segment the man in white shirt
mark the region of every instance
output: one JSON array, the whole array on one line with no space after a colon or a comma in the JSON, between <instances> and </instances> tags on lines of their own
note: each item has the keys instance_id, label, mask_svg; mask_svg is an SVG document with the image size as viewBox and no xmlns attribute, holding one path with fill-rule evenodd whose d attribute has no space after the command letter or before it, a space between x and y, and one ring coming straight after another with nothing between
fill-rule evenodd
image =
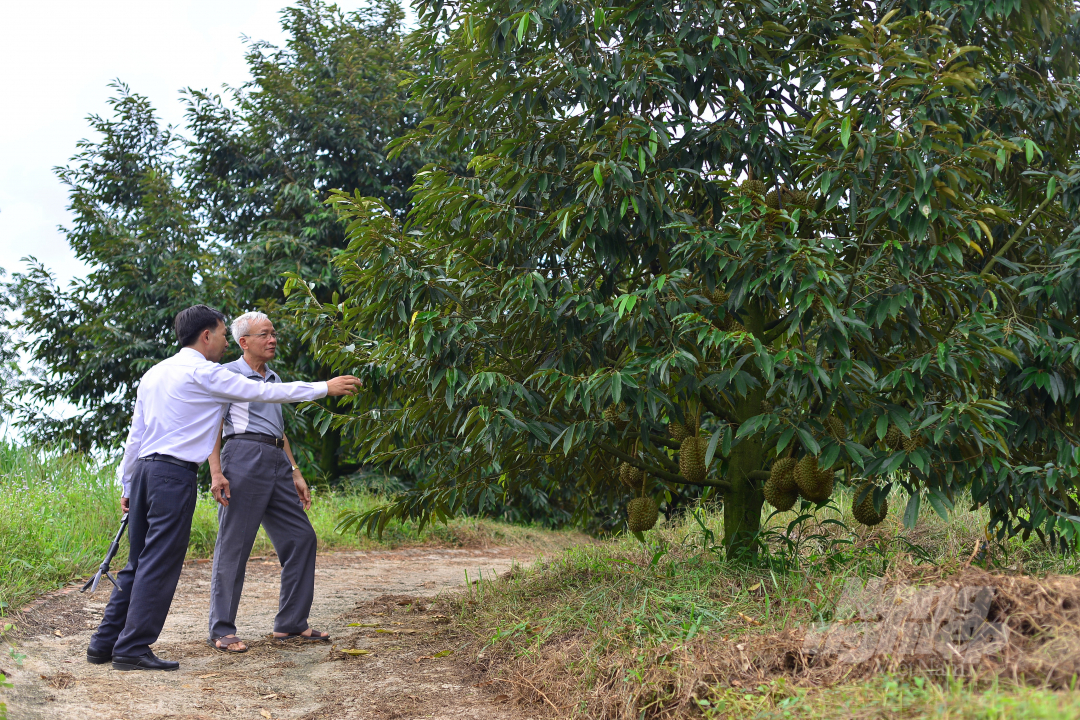
<instances>
[{"instance_id":1,"label":"man in white shirt","mask_svg":"<svg viewBox=\"0 0 1080 720\"><path fill-rule=\"evenodd\" d=\"M298 402L354 393L358 380L351 376L339 376L327 382L253 383L217 364L228 344L224 314L204 305L197 305L180 312L174 325L182 350L148 370L140 380L132 423L120 469L122 492L121 509L129 513L129 564L120 572L102 621L87 650L87 661L97 664L109 662L118 670L177 670L180 663L158 659L148 646L156 642L166 619L185 557L196 500L196 469L207 459L214 446L225 407L232 402Z\"/></svg>"}]
</instances>

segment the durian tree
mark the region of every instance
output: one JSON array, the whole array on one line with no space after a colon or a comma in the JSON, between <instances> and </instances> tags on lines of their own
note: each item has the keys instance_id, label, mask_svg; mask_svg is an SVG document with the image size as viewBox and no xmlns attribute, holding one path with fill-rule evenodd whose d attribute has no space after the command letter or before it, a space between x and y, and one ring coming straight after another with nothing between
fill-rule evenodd
<instances>
[{"instance_id":1,"label":"durian tree","mask_svg":"<svg viewBox=\"0 0 1080 720\"><path fill-rule=\"evenodd\" d=\"M322 419L359 439L374 459L428 462L437 479L345 524L373 530L395 517L444 518L476 500L547 483L575 489L583 515L613 497L658 496L694 485L722 503L728 554L752 550L767 494L776 507L828 500L837 479L855 489L856 518L879 523L889 495L904 490L903 520L913 524L924 501L944 516L960 501L991 509L991 531L1076 543L1078 536L1080 260L1077 63L1080 29L1074 1L767 2L633 2L610 6L586 0L425 2L418 4L420 25L410 41L423 69L409 85L427 116L420 128L394 143L394 153L431 145L471 158L466 175L432 164L416 176L414 207L403 224L382 202L343 191L331 199L349 223L350 245L336 260L342 291L331 303L318 303L300 276L289 278L290 301L325 362L365 375L366 388L350 411ZM640 502L631 520L653 515Z\"/></svg>"}]
</instances>

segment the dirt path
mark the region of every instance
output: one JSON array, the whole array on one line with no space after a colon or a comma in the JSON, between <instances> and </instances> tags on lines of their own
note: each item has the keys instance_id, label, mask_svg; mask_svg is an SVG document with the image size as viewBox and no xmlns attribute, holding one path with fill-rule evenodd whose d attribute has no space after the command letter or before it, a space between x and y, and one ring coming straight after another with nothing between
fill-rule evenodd
<instances>
[{"instance_id":1,"label":"dirt path","mask_svg":"<svg viewBox=\"0 0 1080 720\"><path fill-rule=\"evenodd\" d=\"M422 549L335 553L319 555L311 626L331 632L333 644L283 644L269 639L278 598L278 564L276 558L251 559L237 621L239 635L249 641L252 650L243 655L224 655L206 646L210 564L201 562L186 565L164 632L154 649L160 656L182 662L180 672L117 672L108 665L89 665L84 653L108 596L102 588L92 597L75 592L54 596L20 619L20 651L27 655L20 668L8 657L0 658L0 666L15 686L0 692L8 704L9 720L50 720L74 718L93 720L207 720L214 718L286 719L391 718L489 718L493 720L521 720L539 715L536 709L511 706L505 690L485 679L483 667L461 650L465 639L447 627L448 619L431 599L441 591L464 585L466 576L503 574L516 562L529 562L536 553L521 548L472 550ZM340 650L364 650L370 654L348 655Z\"/></svg>"}]
</instances>

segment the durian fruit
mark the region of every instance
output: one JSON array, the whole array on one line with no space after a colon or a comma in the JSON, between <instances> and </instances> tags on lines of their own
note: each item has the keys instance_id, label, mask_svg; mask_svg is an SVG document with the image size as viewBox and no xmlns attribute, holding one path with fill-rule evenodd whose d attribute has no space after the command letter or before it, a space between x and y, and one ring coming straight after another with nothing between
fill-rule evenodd
<instances>
[{"instance_id":1,"label":"durian fruit","mask_svg":"<svg viewBox=\"0 0 1080 720\"><path fill-rule=\"evenodd\" d=\"M800 494L808 500L815 502L823 502L831 496L834 482L834 473L830 470L821 470L818 466L817 458L812 456L804 456L795 467L794 476Z\"/></svg>"},{"instance_id":2,"label":"durian fruit","mask_svg":"<svg viewBox=\"0 0 1080 720\"><path fill-rule=\"evenodd\" d=\"M916 435L912 437L903 437L901 441L901 447L905 452L909 453L921 447L925 444L925 440L922 435Z\"/></svg>"},{"instance_id":3,"label":"durian fruit","mask_svg":"<svg viewBox=\"0 0 1080 720\"><path fill-rule=\"evenodd\" d=\"M699 483L704 481L706 474L704 460L707 448L707 442L704 438L693 435L683 440L679 452L679 464L680 474L688 481L692 483Z\"/></svg>"},{"instance_id":4,"label":"durian fruit","mask_svg":"<svg viewBox=\"0 0 1080 720\"><path fill-rule=\"evenodd\" d=\"M874 486L869 482L864 482L856 492L852 502L852 513L855 519L863 525L872 526L879 524L886 518L888 511L888 501L887 497L882 500L880 514L874 508ZM865 491L865 495L861 502L856 502Z\"/></svg>"},{"instance_id":5,"label":"durian fruit","mask_svg":"<svg viewBox=\"0 0 1080 720\"><path fill-rule=\"evenodd\" d=\"M621 415L626 411L626 405L623 401L617 404L619 405L612 404L607 407L603 412L602 416L604 420L615 424L617 428L621 430L626 427L627 422L621 419Z\"/></svg>"},{"instance_id":6,"label":"durian fruit","mask_svg":"<svg viewBox=\"0 0 1080 720\"><path fill-rule=\"evenodd\" d=\"M885 444L891 449L895 451L901 450L904 437L899 428L894 425L890 425L886 433L884 440Z\"/></svg>"},{"instance_id":7,"label":"durian fruit","mask_svg":"<svg viewBox=\"0 0 1080 720\"><path fill-rule=\"evenodd\" d=\"M674 420L670 420L668 426L669 436L674 440L681 443L688 435L688 432L686 426L679 422Z\"/></svg>"},{"instance_id":8,"label":"durian fruit","mask_svg":"<svg viewBox=\"0 0 1080 720\"><path fill-rule=\"evenodd\" d=\"M627 462L622 462L619 467L619 480L629 488L636 491L641 488L643 476L643 471L639 468Z\"/></svg>"},{"instance_id":9,"label":"durian fruit","mask_svg":"<svg viewBox=\"0 0 1080 720\"><path fill-rule=\"evenodd\" d=\"M793 487L789 489L783 487L772 477L764 483L763 493L765 500L779 511L786 511L791 509L795 504L798 498L798 491Z\"/></svg>"},{"instance_id":10,"label":"durian fruit","mask_svg":"<svg viewBox=\"0 0 1080 720\"><path fill-rule=\"evenodd\" d=\"M766 194L766 187L763 181L757 180L753 180L747 179L741 184L740 189L741 194L748 197L753 195L762 196Z\"/></svg>"},{"instance_id":11,"label":"durian fruit","mask_svg":"<svg viewBox=\"0 0 1080 720\"><path fill-rule=\"evenodd\" d=\"M628 505L628 529L632 532L644 532L653 528L657 522L659 511L658 504L650 497L641 497L630 501Z\"/></svg>"},{"instance_id":12,"label":"durian fruit","mask_svg":"<svg viewBox=\"0 0 1080 720\"><path fill-rule=\"evenodd\" d=\"M765 196L765 202L768 207L772 209L779 209L779 199L775 190L770 190Z\"/></svg>"},{"instance_id":13,"label":"durian fruit","mask_svg":"<svg viewBox=\"0 0 1080 720\"><path fill-rule=\"evenodd\" d=\"M847 439L847 431L842 421L834 415L830 415L826 418L825 423L826 427L832 437L839 441L843 441Z\"/></svg>"},{"instance_id":14,"label":"durian fruit","mask_svg":"<svg viewBox=\"0 0 1080 720\"><path fill-rule=\"evenodd\" d=\"M798 488L794 476L794 471L798 462L793 458L779 458L772 465L770 471L770 477L768 482L772 482L778 490L787 493L798 493Z\"/></svg>"},{"instance_id":15,"label":"durian fruit","mask_svg":"<svg viewBox=\"0 0 1080 720\"><path fill-rule=\"evenodd\" d=\"M793 206L803 208L807 207L808 203L808 196L806 192L799 190L791 190L788 194L785 200Z\"/></svg>"}]
</instances>

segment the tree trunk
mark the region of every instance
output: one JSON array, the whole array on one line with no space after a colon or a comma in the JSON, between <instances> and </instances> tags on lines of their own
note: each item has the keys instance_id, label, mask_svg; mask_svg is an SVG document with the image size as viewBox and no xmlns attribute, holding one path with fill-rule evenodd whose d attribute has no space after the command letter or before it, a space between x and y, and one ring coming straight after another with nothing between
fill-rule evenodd
<instances>
[{"instance_id":1,"label":"tree trunk","mask_svg":"<svg viewBox=\"0 0 1080 720\"><path fill-rule=\"evenodd\" d=\"M765 452L759 436L755 435L743 439L732 451L728 463L728 476L732 488L724 494L724 543L727 559L733 559L745 554L752 557L756 552L756 548L752 543L759 530L764 499L762 487L759 482L750 478L750 472L763 469Z\"/></svg>"},{"instance_id":2,"label":"tree trunk","mask_svg":"<svg viewBox=\"0 0 1080 720\"><path fill-rule=\"evenodd\" d=\"M728 478L732 488L724 494L724 542L727 558L752 557L756 552L756 546L753 542L760 529L762 508L764 504L763 488L760 482L751 478L751 472L763 469L766 452L759 433L743 438L732 450L728 460ZM740 423L761 413L761 407L766 395L765 381L751 361L744 368L762 384L749 392L735 405L736 417ZM742 320L746 329L760 337L764 332L764 324L767 318L761 308L752 306L744 309Z\"/></svg>"},{"instance_id":3,"label":"tree trunk","mask_svg":"<svg viewBox=\"0 0 1080 720\"><path fill-rule=\"evenodd\" d=\"M339 463L339 450L341 443L341 434L339 429L330 427L322 437L319 460L319 466L323 477L328 484L332 484L340 476Z\"/></svg>"}]
</instances>

